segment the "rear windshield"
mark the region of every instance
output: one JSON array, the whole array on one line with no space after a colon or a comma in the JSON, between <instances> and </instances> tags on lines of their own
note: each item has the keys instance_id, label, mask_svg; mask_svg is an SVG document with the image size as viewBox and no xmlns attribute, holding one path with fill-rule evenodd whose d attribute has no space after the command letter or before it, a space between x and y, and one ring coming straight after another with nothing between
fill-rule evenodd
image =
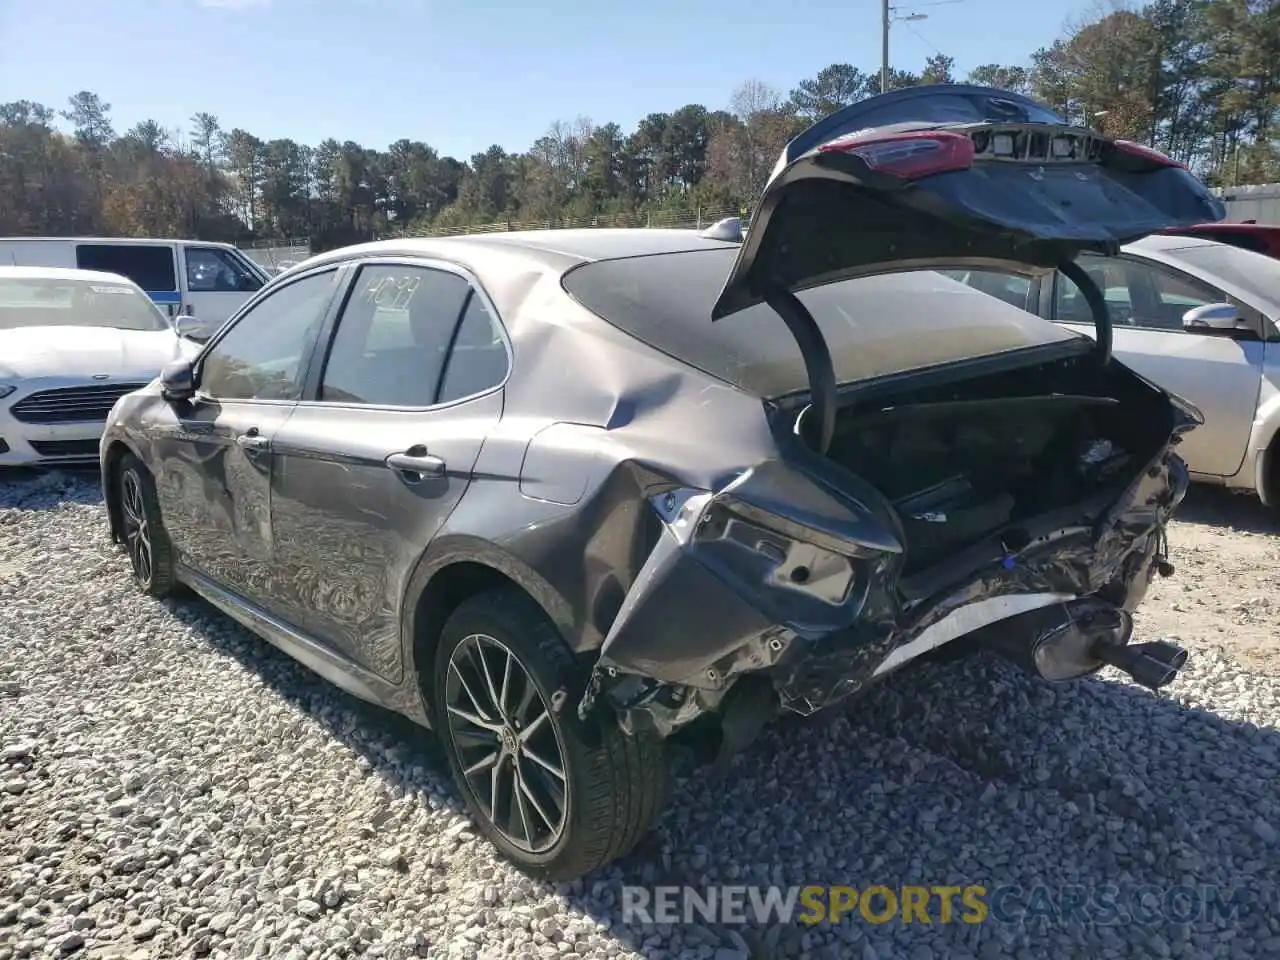
<instances>
[{"instance_id":1,"label":"rear windshield","mask_svg":"<svg viewBox=\"0 0 1280 960\"><path fill-rule=\"evenodd\" d=\"M34 278L0 278L0 329L39 326L90 326L139 331L154 331L168 329L164 317L147 297L131 287L116 283L81 280Z\"/></svg>"},{"instance_id":2,"label":"rear windshield","mask_svg":"<svg viewBox=\"0 0 1280 960\"><path fill-rule=\"evenodd\" d=\"M808 381L798 348L780 317L764 303L712 323L710 311L726 280L737 253L736 247L591 262L570 270L563 279L565 289L585 307L627 333L661 351L758 396L776 397L806 389ZM840 383L847 383L934 365L1074 339L1077 335L938 273L925 271L849 280L805 291L799 295L825 334Z\"/></svg>"}]
</instances>

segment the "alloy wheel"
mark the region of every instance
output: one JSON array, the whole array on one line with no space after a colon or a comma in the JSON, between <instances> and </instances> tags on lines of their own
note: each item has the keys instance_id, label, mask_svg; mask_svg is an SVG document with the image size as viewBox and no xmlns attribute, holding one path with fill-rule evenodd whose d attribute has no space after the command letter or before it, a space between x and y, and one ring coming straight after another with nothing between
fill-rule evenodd
<instances>
[{"instance_id":1,"label":"alloy wheel","mask_svg":"<svg viewBox=\"0 0 1280 960\"><path fill-rule=\"evenodd\" d=\"M121 485L121 499L126 545L135 576L143 585L151 583L153 569L153 553L141 480L135 470L127 470L123 473Z\"/></svg>"},{"instance_id":2,"label":"alloy wheel","mask_svg":"<svg viewBox=\"0 0 1280 960\"><path fill-rule=\"evenodd\" d=\"M565 768L565 751L558 724L525 667L510 649L489 635L473 634L463 637L450 654L444 697L450 737L466 784L487 819L512 845L534 854L552 849L564 835L568 816L568 784Z\"/></svg>"}]
</instances>

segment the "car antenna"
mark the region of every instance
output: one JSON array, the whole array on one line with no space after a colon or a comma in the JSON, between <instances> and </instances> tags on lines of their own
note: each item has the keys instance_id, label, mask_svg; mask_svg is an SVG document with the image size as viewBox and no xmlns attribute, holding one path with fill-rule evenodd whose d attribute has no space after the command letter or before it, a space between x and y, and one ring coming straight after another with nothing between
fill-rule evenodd
<instances>
[{"instance_id":1,"label":"car antenna","mask_svg":"<svg viewBox=\"0 0 1280 960\"><path fill-rule=\"evenodd\" d=\"M704 238L730 242L741 243L743 239L742 218L734 216L724 218L700 232L700 236Z\"/></svg>"}]
</instances>

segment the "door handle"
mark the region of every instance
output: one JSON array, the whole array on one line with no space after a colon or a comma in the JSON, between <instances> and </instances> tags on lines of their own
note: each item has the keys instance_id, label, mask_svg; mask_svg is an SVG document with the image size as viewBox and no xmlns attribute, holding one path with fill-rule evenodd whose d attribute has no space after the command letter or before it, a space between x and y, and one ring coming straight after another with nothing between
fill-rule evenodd
<instances>
[{"instance_id":1,"label":"door handle","mask_svg":"<svg viewBox=\"0 0 1280 960\"><path fill-rule=\"evenodd\" d=\"M444 460L439 457L428 454L423 447L415 447L406 452L393 454L387 457L385 462L388 467L398 472L402 480L411 484L420 482L423 478L443 478L446 474L446 465Z\"/></svg>"},{"instance_id":2,"label":"door handle","mask_svg":"<svg viewBox=\"0 0 1280 960\"><path fill-rule=\"evenodd\" d=\"M269 448L270 442L268 438L260 434L257 428L250 428L245 434L236 436L236 443L242 449L249 452L256 451L264 451Z\"/></svg>"}]
</instances>

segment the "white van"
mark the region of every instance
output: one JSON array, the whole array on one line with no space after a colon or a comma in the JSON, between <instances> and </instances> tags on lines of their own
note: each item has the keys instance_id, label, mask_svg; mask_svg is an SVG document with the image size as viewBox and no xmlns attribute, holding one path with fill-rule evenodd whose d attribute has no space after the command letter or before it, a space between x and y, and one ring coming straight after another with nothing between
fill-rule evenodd
<instances>
[{"instance_id":1,"label":"white van","mask_svg":"<svg viewBox=\"0 0 1280 960\"><path fill-rule=\"evenodd\" d=\"M102 271L123 275L138 284L171 319L184 314L195 318L194 331L204 340L270 279L265 271L231 244L184 240L76 237L64 238L9 238L0 238L0 265L62 267Z\"/></svg>"}]
</instances>

